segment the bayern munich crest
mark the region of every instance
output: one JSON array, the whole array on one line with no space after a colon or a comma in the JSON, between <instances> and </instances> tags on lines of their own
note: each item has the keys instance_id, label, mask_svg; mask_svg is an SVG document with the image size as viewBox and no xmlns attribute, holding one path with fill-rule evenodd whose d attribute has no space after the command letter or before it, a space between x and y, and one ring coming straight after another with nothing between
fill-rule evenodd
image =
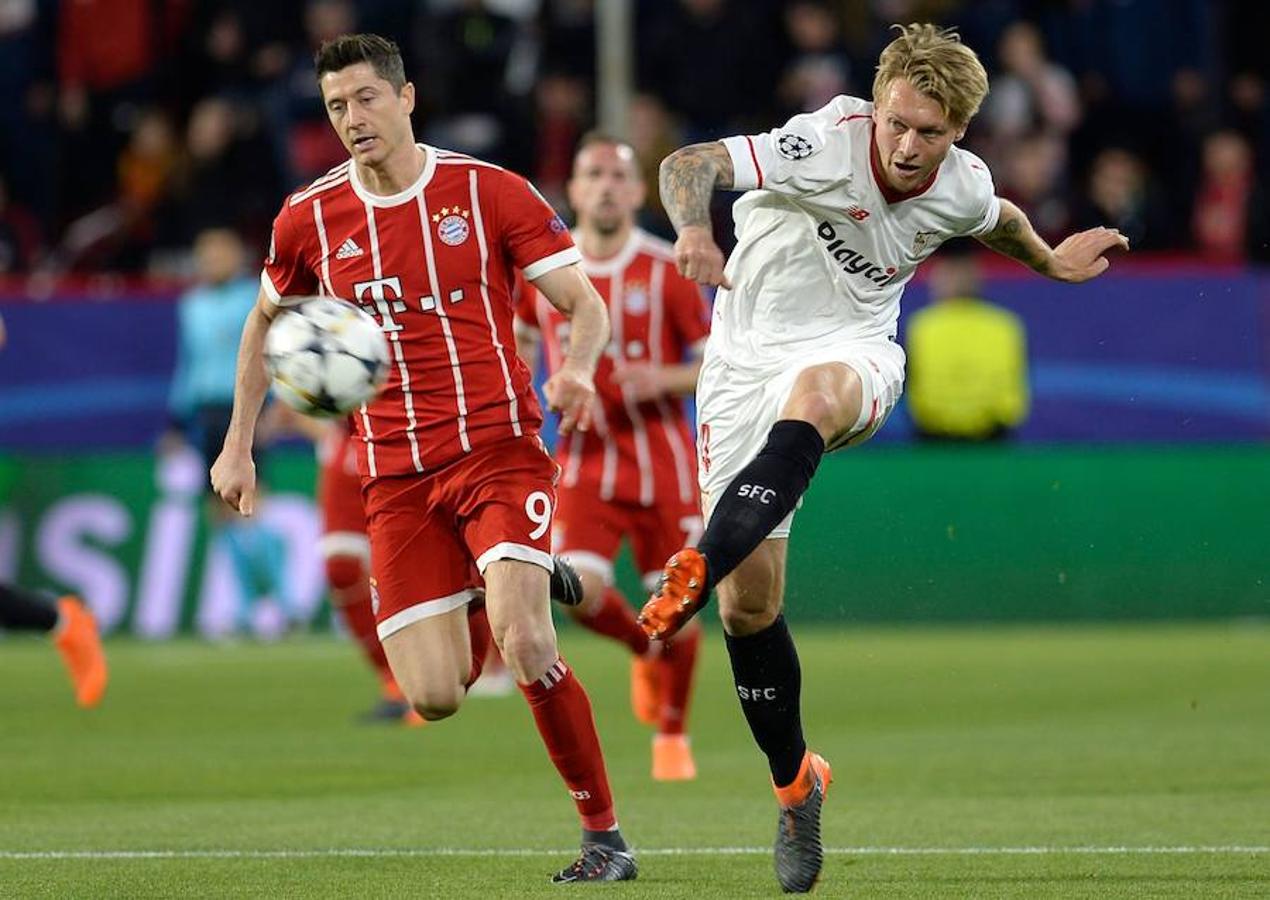
<instances>
[{"instance_id":1,"label":"bayern munich crest","mask_svg":"<svg viewBox=\"0 0 1270 900\"><path fill-rule=\"evenodd\" d=\"M812 143L803 136L791 133L785 133L779 136L777 143L778 152L783 156L792 160L799 160L809 157L814 152Z\"/></svg>"},{"instance_id":2,"label":"bayern munich crest","mask_svg":"<svg viewBox=\"0 0 1270 900\"><path fill-rule=\"evenodd\" d=\"M438 213L433 214L432 219L436 223L436 232L439 239L448 246L459 246L467 240L470 234L470 226L468 221L470 214L469 210L456 207L442 207Z\"/></svg>"}]
</instances>

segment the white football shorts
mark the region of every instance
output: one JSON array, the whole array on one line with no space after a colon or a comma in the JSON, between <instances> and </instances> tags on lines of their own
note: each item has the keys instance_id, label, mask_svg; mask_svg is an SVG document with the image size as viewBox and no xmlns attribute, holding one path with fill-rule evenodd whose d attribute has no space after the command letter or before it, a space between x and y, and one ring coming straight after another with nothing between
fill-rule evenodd
<instances>
[{"instance_id":1,"label":"white football shorts","mask_svg":"<svg viewBox=\"0 0 1270 900\"><path fill-rule=\"evenodd\" d=\"M707 353L699 378L696 396L698 421L698 475L705 519L708 524L714 505L714 500L761 450L786 401L801 370L829 362L843 362L858 373L862 386L862 407L857 423L842 437L826 448L827 452L862 443L876 433L893 410L902 393L905 355L900 345L888 340L858 341L831 351L791 359L787 366L775 372L750 370L730 364L719 355ZM794 516L792 511L768 536L772 538L788 538Z\"/></svg>"}]
</instances>

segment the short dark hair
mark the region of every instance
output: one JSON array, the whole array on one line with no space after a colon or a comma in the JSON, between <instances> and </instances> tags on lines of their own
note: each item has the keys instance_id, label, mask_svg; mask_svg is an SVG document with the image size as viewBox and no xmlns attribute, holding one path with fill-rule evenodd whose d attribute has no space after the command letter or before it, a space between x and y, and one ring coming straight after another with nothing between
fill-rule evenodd
<instances>
[{"instance_id":1,"label":"short dark hair","mask_svg":"<svg viewBox=\"0 0 1270 900\"><path fill-rule=\"evenodd\" d=\"M638 155L629 141L598 129L588 131L581 136L574 150L575 158L584 150L597 145L607 145L627 148L631 153L633 165L638 171L640 165Z\"/></svg>"},{"instance_id":2,"label":"short dark hair","mask_svg":"<svg viewBox=\"0 0 1270 900\"><path fill-rule=\"evenodd\" d=\"M323 43L316 53L314 59L316 77L320 81L323 75L329 72L337 72L354 64L369 63L377 75L391 84L398 94L406 82L403 60L398 45L392 40L370 33L343 35Z\"/></svg>"}]
</instances>

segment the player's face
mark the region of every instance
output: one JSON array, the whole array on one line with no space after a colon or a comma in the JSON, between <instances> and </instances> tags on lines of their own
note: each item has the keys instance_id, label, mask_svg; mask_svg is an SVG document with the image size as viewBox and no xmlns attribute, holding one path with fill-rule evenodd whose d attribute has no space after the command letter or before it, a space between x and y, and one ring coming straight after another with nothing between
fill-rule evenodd
<instances>
[{"instance_id":1,"label":"player's face","mask_svg":"<svg viewBox=\"0 0 1270 900\"><path fill-rule=\"evenodd\" d=\"M937 102L913 88L907 79L895 78L875 105L873 114L877 147L884 176L890 187L903 193L918 188L944 160L952 144L963 136L965 129L951 124Z\"/></svg>"},{"instance_id":2,"label":"player's face","mask_svg":"<svg viewBox=\"0 0 1270 900\"><path fill-rule=\"evenodd\" d=\"M195 256L197 268L200 276L203 280L212 284L222 284L240 273L243 263L244 251L241 241L234 232L223 229L212 229L199 234L195 244Z\"/></svg>"},{"instance_id":3,"label":"player's face","mask_svg":"<svg viewBox=\"0 0 1270 900\"><path fill-rule=\"evenodd\" d=\"M324 73L320 83L329 120L355 162L370 167L378 166L403 144L414 144L410 117L414 104L414 87L407 82L398 94L391 83L377 75L371 63L358 63L337 71Z\"/></svg>"},{"instance_id":4,"label":"player's face","mask_svg":"<svg viewBox=\"0 0 1270 900\"><path fill-rule=\"evenodd\" d=\"M569 203L576 213L579 227L591 228L609 235L633 224L636 212L642 205L645 198L645 187L631 148L625 145L600 143L587 146L575 157L572 175L567 187Z\"/></svg>"}]
</instances>

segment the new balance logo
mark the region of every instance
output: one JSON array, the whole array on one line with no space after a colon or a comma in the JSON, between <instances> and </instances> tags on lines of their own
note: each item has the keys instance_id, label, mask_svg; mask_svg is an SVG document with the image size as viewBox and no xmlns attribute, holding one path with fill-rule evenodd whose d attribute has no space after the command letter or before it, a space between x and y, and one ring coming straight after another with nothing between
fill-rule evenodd
<instances>
[{"instance_id":1,"label":"new balance logo","mask_svg":"<svg viewBox=\"0 0 1270 900\"><path fill-rule=\"evenodd\" d=\"M856 205L852 205L845 210L846 215L856 221L862 221L866 219L870 216L870 212Z\"/></svg>"},{"instance_id":2,"label":"new balance logo","mask_svg":"<svg viewBox=\"0 0 1270 900\"><path fill-rule=\"evenodd\" d=\"M361 256L364 252L354 241L350 236L343 242L338 249L336 255L336 259L344 259Z\"/></svg>"}]
</instances>

